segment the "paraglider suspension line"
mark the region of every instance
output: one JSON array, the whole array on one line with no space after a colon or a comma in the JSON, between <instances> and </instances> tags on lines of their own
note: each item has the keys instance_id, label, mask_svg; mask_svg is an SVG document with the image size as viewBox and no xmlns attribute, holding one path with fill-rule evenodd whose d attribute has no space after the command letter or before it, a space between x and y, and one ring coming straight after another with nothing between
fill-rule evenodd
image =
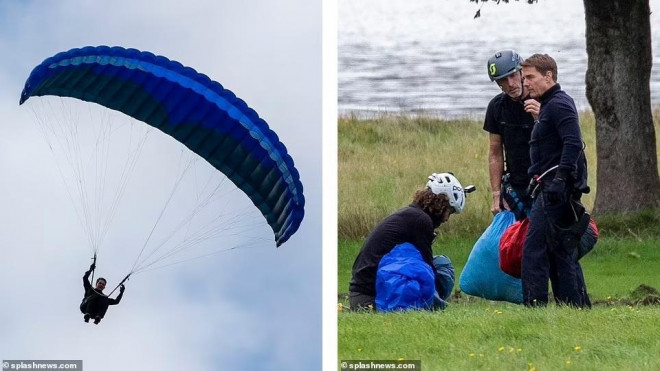
<instances>
[{"instance_id":1,"label":"paraglider suspension line","mask_svg":"<svg viewBox=\"0 0 660 371\"><path fill-rule=\"evenodd\" d=\"M132 273L130 273L108 294L108 297L112 295L116 289L120 287L124 282L128 280Z\"/></svg>"}]
</instances>

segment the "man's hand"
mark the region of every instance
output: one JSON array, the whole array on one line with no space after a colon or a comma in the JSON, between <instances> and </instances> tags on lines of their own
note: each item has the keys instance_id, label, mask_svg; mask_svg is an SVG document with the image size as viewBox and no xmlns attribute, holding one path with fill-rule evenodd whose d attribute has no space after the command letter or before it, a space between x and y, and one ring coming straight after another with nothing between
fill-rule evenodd
<instances>
[{"instance_id":1,"label":"man's hand","mask_svg":"<svg viewBox=\"0 0 660 371\"><path fill-rule=\"evenodd\" d=\"M537 120L539 115L540 109L540 102L539 102L534 99L529 99L524 101L524 110L529 113L531 114L535 121L536 120Z\"/></svg>"},{"instance_id":2,"label":"man's hand","mask_svg":"<svg viewBox=\"0 0 660 371\"><path fill-rule=\"evenodd\" d=\"M121 284L120 287L120 293L123 293L125 289L125 288L124 284Z\"/></svg>"},{"instance_id":3,"label":"man's hand","mask_svg":"<svg viewBox=\"0 0 660 371\"><path fill-rule=\"evenodd\" d=\"M565 180L559 177L555 177L551 182L545 185L543 192L546 194L547 200L549 203L554 205L564 203L566 198L565 189Z\"/></svg>"},{"instance_id":4,"label":"man's hand","mask_svg":"<svg viewBox=\"0 0 660 371\"><path fill-rule=\"evenodd\" d=\"M495 215L500 212L502 211L500 207L500 192L498 191L496 191L492 193L493 197L493 200L491 210L492 214Z\"/></svg>"},{"instance_id":5,"label":"man's hand","mask_svg":"<svg viewBox=\"0 0 660 371\"><path fill-rule=\"evenodd\" d=\"M96 266L95 267L95 263L92 263L90 266L89 270L91 271L94 270Z\"/></svg>"}]
</instances>

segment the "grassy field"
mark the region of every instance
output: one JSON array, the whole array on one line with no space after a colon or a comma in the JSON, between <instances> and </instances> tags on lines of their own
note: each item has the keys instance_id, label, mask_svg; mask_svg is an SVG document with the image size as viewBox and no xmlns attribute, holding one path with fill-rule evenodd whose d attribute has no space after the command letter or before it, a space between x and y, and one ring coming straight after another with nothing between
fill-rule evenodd
<instances>
[{"instance_id":1,"label":"grassy field","mask_svg":"<svg viewBox=\"0 0 660 371\"><path fill-rule=\"evenodd\" d=\"M554 307L530 310L518 305L483 300L456 294L444 312L414 312L390 314L353 313L340 310L338 314L338 340L339 360L358 359L371 360L420 359L424 370L464 370L468 369L537 370L573 369L586 370L617 370L660 369L658 329L660 325L660 305L642 305L636 288L643 284L660 289L660 276L656 273L660 262L660 210L651 210L628 216L597 218L602 235L593 252L581 261L594 308L586 311ZM363 122L348 118L339 121L339 191L338 302L344 304L352 265L364 237L375 224L391 212L408 204L412 195L431 172L453 171L464 184L476 184L478 191L469 195L466 212L455 216L440 229L440 234L434 245L434 253L449 255L456 269L457 281L473 245L492 219L489 212L490 196L487 169L487 135L481 128L481 122L461 121L442 122L430 118L387 117ZM594 120L590 115L581 115L583 137L586 143L592 190L595 186ZM594 192L583 199L589 209L593 204ZM656 135L660 132L656 110Z\"/></svg>"},{"instance_id":2,"label":"grassy field","mask_svg":"<svg viewBox=\"0 0 660 371\"><path fill-rule=\"evenodd\" d=\"M660 343L657 333L660 323L660 306L643 305L638 302L644 295L634 291L642 284L653 287L660 287L660 275L656 274L660 262L660 238L650 238L640 241L631 238L619 239L610 237L599 241L594 250L582 260L582 264L594 309L585 311L563 308L552 305L543 309L530 309L514 304L488 301L462 295L452 298L449 308L442 312L417 312L382 314L340 312L338 320L338 346L339 360L357 359L388 360L401 358L422 361L423 370L463 370L478 369L501 370L651 370L660 369L660 358L656 356ZM450 237L435 244L436 252L446 254L452 258L458 278L474 241L459 237ZM339 290L346 293L353 260L362 241L342 241L339 246ZM340 303L347 304L343 294Z\"/></svg>"},{"instance_id":3,"label":"grassy field","mask_svg":"<svg viewBox=\"0 0 660 371\"><path fill-rule=\"evenodd\" d=\"M370 314L345 313L339 316L338 348L340 360L393 360L398 359L421 360L422 370L471 370L476 369L505 370L660 370L660 358L656 355L660 345L657 329L660 324L660 309L653 307L604 306L585 311L553 307L531 310L518 306L499 305L482 302L453 305L442 313L424 313Z\"/></svg>"}]
</instances>

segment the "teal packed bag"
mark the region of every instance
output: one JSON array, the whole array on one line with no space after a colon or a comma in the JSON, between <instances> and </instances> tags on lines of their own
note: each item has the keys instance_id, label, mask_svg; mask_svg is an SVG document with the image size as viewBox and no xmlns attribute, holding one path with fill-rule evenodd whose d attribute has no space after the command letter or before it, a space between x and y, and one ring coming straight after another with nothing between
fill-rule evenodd
<instances>
[{"instance_id":1,"label":"teal packed bag","mask_svg":"<svg viewBox=\"0 0 660 371\"><path fill-rule=\"evenodd\" d=\"M461 273L459 280L459 286L462 292L471 295L481 297L488 300L503 301L514 303L523 303L521 280L508 275L500 269L499 256L499 243L504 231L516 221L513 213L509 211L503 211L495 215L492 222L475 244Z\"/></svg>"}]
</instances>

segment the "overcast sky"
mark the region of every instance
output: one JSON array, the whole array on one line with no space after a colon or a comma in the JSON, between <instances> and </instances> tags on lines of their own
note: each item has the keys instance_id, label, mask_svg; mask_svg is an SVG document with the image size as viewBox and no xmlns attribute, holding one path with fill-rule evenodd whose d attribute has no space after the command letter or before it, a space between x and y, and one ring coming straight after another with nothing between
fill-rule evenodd
<instances>
[{"instance_id":1,"label":"overcast sky","mask_svg":"<svg viewBox=\"0 0 660 371\"><path fill-rule=\"evenodd\" d=\"M196 1L177 2L116 0L111 2L71 0L53 2L0 0L0 168L3 174L0 189L0 359L83 359L84 370L155 369L215 370L222 369L313 370L321 366L321 2L304 0ZM78 308L83 292L81 277L91 261L85 235L57 168L58 164L37 127L31 101L20 107L18 101L23 85L32 68L57 52L88 45L117 45L145 50L173 59L206 74L242 98L264 118L286 146L300 172L306 200L305 218L298 232L278 250L269 240L264 248L236 250L137 275L129 281L122 304L111 308L99 326L84 323ZM150 176L149 167L158 175L175 166L171 152L177 151L160 132L150 134L149 149L145 150L102 249L104 260L99 262L98 274L105 276L111 289L122 278L154 223L152 204L162 202L161 175Z\"/></svg>"}]
</instances>

